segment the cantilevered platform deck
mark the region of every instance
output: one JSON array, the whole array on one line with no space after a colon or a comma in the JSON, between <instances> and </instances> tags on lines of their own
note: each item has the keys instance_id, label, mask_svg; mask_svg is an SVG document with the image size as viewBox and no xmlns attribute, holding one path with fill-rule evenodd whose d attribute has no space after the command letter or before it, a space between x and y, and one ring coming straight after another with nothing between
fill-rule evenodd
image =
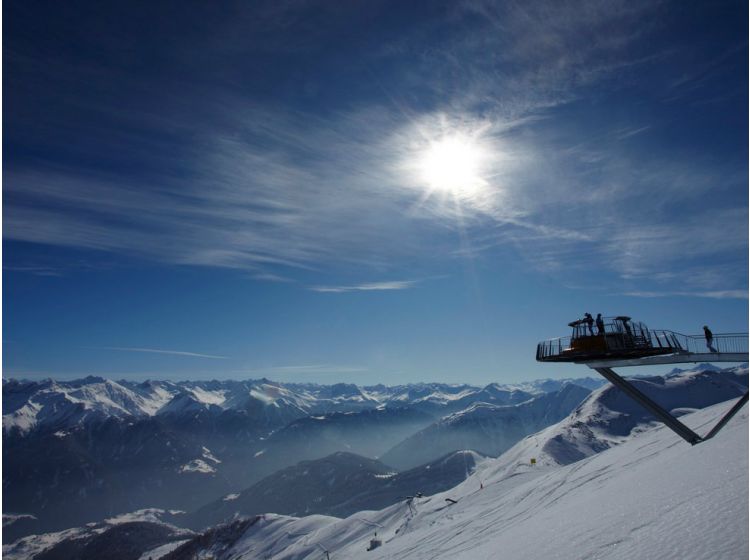
<instances>
[{"instance_id":1,"label":"cantilevered platform deck","mask_svg":"<svg viewBox=\"0 0 750 560\"><path fill-rule=\"evenodd\" d=\"M589 314L585 319L572 322L573 336L544 341L538 344L536 359L543 362L563 362L583 364L595 370L613 384L639 403L686 441L693 445L714 437L725 424L748 402L749 394L745 393L706 436L700 436L646 395L634 385L613 371L613 367L706 362L748 362L748 333L716 334L709 340L703 335L688 335L662 330L653 331L625 316L612 317L606 322L600 319L594 333L594 322Z\"/></svg>"},{"instance_id":2,"label":"cantilevered platform deck","mask_svg":"<svg viewBox=\"0 0 750 560\"><path fill-rule=\"evenodd\" d=\"M600 367L614 367L707 362L748 362L748 333L716 334L712 341L713 351L709 349L705 337L701 335L685 335L670 331L641 329L639 334L615 333L608 332L594 335L573 337L563 337L540 342L537 348L537 360L545 362L569 362L588 365L593 368Z\"/></svg>"}]
</instances>

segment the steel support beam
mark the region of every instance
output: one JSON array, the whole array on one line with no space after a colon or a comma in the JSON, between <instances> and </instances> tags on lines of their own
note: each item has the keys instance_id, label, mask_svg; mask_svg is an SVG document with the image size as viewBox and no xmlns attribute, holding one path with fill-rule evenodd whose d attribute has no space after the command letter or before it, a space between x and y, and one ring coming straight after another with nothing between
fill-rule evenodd
<instances>
[{"instance_id":1,"label":"steel support beam","mask_svg":"<svg viewBox=\"0 0 750 560\"><path fill-rule=\"evenodd\" d=\"M658 419L666 425L686 441L692 445L700 443L703 439L671 414L626 380L617 374L610 367L594 367L595 370L613 384L639 403ZM717 426L716 431L722 427Z\"/></svg>"},{"instance_id":2,"label":"steel support beam","mask_svg":"<svg viewBox=\"0 0 750 560\"><path fill-rule=\"evenodd\" d=\"M727 413L707 435L702 438L704 441L709 439L716 435L724 426L748 401L749 393L746 393Z\"/></svg>"}]
</instances>

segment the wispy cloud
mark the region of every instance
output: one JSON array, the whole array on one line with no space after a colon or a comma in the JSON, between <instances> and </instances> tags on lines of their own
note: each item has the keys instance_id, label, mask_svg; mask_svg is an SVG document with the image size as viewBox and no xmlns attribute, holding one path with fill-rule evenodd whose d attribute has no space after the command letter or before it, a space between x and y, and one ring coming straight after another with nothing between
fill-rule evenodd
<instances>
[{"instance_id":1,"label":"wispy cloud","mask_svg":"<svg viewBox=\"0 0 750 560\"><path fill-rule=\"evenodd\" d=\"M711 258L730 260L747 247L746 216L735 216L728 242L710 230L723 214L698 202L713 193L715 206L746 206L746 200L719 199L746 182L746 171L712 158L684 160L684 154L649 153L647 158L626 151L646 132L657 134L657 123L616 119L599 129L579 113L555 118L560 107L594 92L599 100L605 86L619 91L636 72L676 53L653 50L644 37L659 29L661 2L615 0L603 3L544 1L529 3L468 0L425 15L412 29L365 56L382 94L378 100L351 98L324 113L316 103L282 107L222 90L201 91L200 113L176 109L157 115L113 105L96 109L137 128L132 137L107 129L86 131L101 148L104 161L120 152L141 173L114 175L58 165L30 169L11 165L5 172L5 236L10 239L137 255L163 263L247 269L255 279L279 282L296 279L298 270L322 270L332 263L361 266L396 277L404 263L470 256L512 246L529 266L556 274L608 273L620 280L658 274L686 259ZM485 190L467 202L427 195L410 169L409 160L436 136L459 130L482 142L490 156L485 170ZM299 7L286 4L249 10L227 25L236 31L253 24L263 48L275 52L302 52L317 45L327 29L308 28ZM413 288L415 280L319 286L310 290L335 293ZM243 41L222 38L208 38L200 47L208 54L242 51ZM424 40L440 31L450 38L424 50ZM305 39L265 30L295 31L302 25ZM326 25L339 25L348 17L364 18L353 10ZM670 94L687 86L664 78ZM104 68L95 76L79 74L110 82ZM184 107L183 95L173 95L174 107ZM404 63L403 53L421 52ZM725 67L725 57L707 65ZM722 283L701 287L716 292ZM676 218L679 207L689 219Z\"/></svg>"},{"instance_id":2,"label":"wispy cloud","mask_svg":"<svg viewBox=\"0 0 750 560\"><path fill-rule=\"evenodd\" d=\"M271 366L263 368L257 368L243 371L243 373L254 374L320 374L359 373L368 371L368 368L362 366L350 365L322 364L305 364L303 365L293 365Z\"/></svg>"},{"instance_id":3,"label":"wispy cloud","mask_svg":"<svg viewBox=\"0 0 750 560\"><path fill-rule=\"evenodd\" d=\"M100 347L101 349L121 351L145 353L150 353L171 355L200 358L213 359L230 359L225 356L211 355L191 352L172 350L147 348L131 347Z\"/></svg>"},{"instance_id":4,"label":"wispy cloud","mask_svg":"<svg viewBox=\"0 0 750 560\"><path fill-rule=\"evenodd\" d=\"M24 266L4 265L2 270L10 272L20 272L40 276L57 277L64 276L64 271L60 269L49 266Z\"/></svg>"},{"instance_id":5,"label":"wispy cloud","mask_svg":"<svg viewBox=\"0 0 750 560\"><path fill-rule=\"evenodd\" d=\"M212 124L197 132L205 145L199 157L177 152L170 163L188 177L176 179L172 174L157 174L134 182L121 177L62 169L12 170L5 175L5 187L11 202L5 207L6 236L11 239L139 255L163 262L251 269L280 276L278 268L311 268L330 261L364 263L375 267L415 252L413 213L409 215L409 199L416 200L415 192L400 186L395 166L403 147L389 142L392 131L398 124L398 116L374 108L322 122L311 114L290 117L271 109L237 108L237 119L229 130Z\"/></svg>"},{"instance_id":6,"label":"wispy cloud","mask_svg":"<svg viewBox=\"0 0 750 560\"><path fill-rule=\"evenodd\" d=\"M615 131L615 135L618 140L624 140L640 134L650 129L652 125L643 125L645 126L633 127L628 127Z\"/></svg>"},{"instance_id":7,"label":"wispy cloud","mask_svg":"<svg viewBox=\"0 0 750 560\"><path fill-rule=\"evenodd\" d=\"M366 283L357 285L341 286L314 286L309 288L311 291L327 293L339 293L361 291L382 291L403 290L412 288L419 282L415 280L404 280L400 281L389 281Z\"/></svg>"},{"instance_id":8,"label":"wispy cloud","mask_svg":"<svg viewBox=\"0 0 750 560\"><path fill-rule=\"evenodd\" d=\"M691 297L717 299L748 299L748 290L718 290L716 291L699 292L681 291L666 291L662 292L652 291L640 291L626 292L622 294L628 296L646 298L677 297Z\"/></svg>"},{"instance_id":9,"label":"wispy cloud","mask_svg":"<svg viewBox=\"0 0 750 560\"><path fill-rule=\"evenodd\" d=\"M295 281L293 279L289 278L276 274L266 272L262 272L257 274L252 275L252 278L258 280L277 283L292 283Z\"/></svg>"}]
</instances>

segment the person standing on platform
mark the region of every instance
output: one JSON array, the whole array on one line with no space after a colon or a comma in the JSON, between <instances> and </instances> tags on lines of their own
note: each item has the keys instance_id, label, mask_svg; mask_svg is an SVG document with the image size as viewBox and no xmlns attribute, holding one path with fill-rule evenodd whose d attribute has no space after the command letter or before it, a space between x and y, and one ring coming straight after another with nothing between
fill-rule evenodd
<instances>
[{"instance_id":1,"label":"person standing on platform","mask_svg":"<svg viewBox=\"0 0 750 560\"><path fill-rule=\"evenodd\" d=\"M599 335L603 335L605 334L605 330L603 318L602 319L601 313L598 313L596 319L597 334Z\"/></svg>"},{"instance_id":2,"label":"person standing on platform","mask_svg":"<svg viewBox=\"0 0 750 560\"><path fill-rule=\"evenodd\" d=\"M710 351L714 353L718 352L716 348L713 347L713 336L712 332L706 324L703 327L707 346Z\"/></svg>"},{"instance_id":3,"label":"person standing on platform","mask_svg":"<svg viewBox=\"0 0 750 560\"><path fill-rule=\"evenodd\" d=\"M584 322L587 326L591 336L595 335L594 334L593 329L594 320L591 314L589 313L585 313L584 316Z\"/></svg>"}]
</instances>

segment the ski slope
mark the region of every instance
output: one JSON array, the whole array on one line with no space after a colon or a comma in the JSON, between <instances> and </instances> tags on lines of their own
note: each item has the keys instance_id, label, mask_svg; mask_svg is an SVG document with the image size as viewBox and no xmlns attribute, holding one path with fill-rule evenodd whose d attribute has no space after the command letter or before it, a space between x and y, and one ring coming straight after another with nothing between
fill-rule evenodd
<instances>
[{"instance_id":1,"label":"ski slope","mask_svg":"<svg viewBox=\"0 0 750 560\"><path fill-rule=\"evenodd\" d=\"M269 557L281 560L321 559L327 550L331 558L361 559L469 560L502 558L616 559L629 560L634 558L687 559L747 558L748 554L748 416L746 407L713 439L692 447L662 425L639 433L619 445L569 465L531 465L515 447L496 460L484 463L473 476L449 492L413 500L412 510L403 502L377 512L360 512L344 520L318 515L301 519L268 514L256 522L233 545L216 557L238 560ZM734 402L723 403L683 416L682 420L699 433L705 433ZM372 551L366 551L375 530L384 545ZM459 501L451 506L445 497ZM527 441L517 444L522 451Z\"/></svg>"}]
</instances>

